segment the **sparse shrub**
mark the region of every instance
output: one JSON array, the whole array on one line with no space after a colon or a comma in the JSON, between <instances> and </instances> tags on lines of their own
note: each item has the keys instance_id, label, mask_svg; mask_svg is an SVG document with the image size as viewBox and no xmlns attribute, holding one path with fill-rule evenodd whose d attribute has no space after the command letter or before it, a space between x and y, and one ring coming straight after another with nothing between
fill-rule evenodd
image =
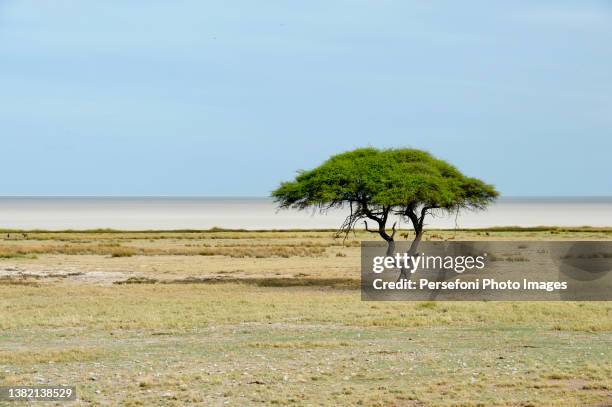
<instances>
[{"instance_id":1,"label":"sparse shrub","mask_svg":"<svg viewBox=\"0 0 612 407\"><path fill-rule=\"evenodd\" d=\"M154 284L158 282L158 280L153 278L143 277L129 277L129 278L123 281L117 281L112 284L116 284L119 285L130 284Z\"/></svg>"}]
</instances>

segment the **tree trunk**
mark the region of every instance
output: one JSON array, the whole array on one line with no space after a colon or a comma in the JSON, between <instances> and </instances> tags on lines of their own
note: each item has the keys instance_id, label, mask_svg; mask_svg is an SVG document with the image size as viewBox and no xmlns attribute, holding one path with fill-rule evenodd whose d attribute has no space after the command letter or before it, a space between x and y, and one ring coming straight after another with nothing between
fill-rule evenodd
<instances>
[{"instance_id":1,"label":"tree trunk","mask_svg":"<svg viewBox=\"0 0 612 407\"><path fill-rule=\"evenodd\" d=\"M423 234L423 229L422 228L415 230L416 235L409 248L406 254L410 257L417 254L419 244L422 238ZM413 273L409 273L407 269L401 267L400 274L398 280L399 281L403 279L410 280Z\"/></svg>"},{"instance_id":2,"label":"tree trunk","mask_svg":"<svg viewBox=\"0 0 612 407\"><path fill-rule=\"evenodd\" d=\"M387 246L386 257L389 257L394 255L395 245L395 243L393 239L389 240L387 240Z\"/></svg>"},{"instance_id":3,"label":"tree trunk","mask_svg":"<svg viewBox=\"0 0 612 407\"><path fill-rule=\"evenodd\" d=\"M418 246L422 238L423 234L423 230L421 229L416 231L416 235L408 251L408 255L412 255L416 254L418 250Z\"/></svg>"}]
</instances>

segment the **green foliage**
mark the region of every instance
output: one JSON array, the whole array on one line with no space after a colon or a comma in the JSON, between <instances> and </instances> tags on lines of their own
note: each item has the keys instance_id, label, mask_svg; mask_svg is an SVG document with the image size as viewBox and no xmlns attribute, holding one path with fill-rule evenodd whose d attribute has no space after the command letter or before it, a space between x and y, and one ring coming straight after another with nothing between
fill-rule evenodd
<instances>
[{"instance_id":1,"label":"green foliage","mask_svg":"<svg viewBox=\"0 0 612 407\"><path fill-rule=\"evenodd\" d=\"M342 228L352 228L357 220L369 218L376 221L384 228L389 214L393 213L409 218L416 228L426 213L436 210L451 211L462 209L482 209L499 195L494 187L478 179L465 176L453 166L442 160L436 158L426 152L414 149L390 149L362 148L333 156L317 168L307 171L301 171L294 181L284 182L272 194L280 207L303 209L310 207L317 207L323 209L351 205L351 216Z\"/></svg>"}]
</instances>

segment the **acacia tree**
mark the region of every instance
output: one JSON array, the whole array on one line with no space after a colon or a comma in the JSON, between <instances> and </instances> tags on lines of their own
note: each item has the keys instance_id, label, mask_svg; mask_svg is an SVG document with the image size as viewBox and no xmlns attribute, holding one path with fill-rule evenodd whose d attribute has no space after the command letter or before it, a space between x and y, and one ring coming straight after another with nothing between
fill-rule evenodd
<instances>
[{"instance_id":1,"label":"acacia tree","mask_svg":"<svg viewBox=\"0 0 612 407\"><path fill-rule=\"evenodd\" d=\"M449 213L465 209L479 210L484 208L498 196L494 187L478 179L465 176L452 165L426 152L414 149L388 149L362 148L333 156L317 168L307 171L300 171L294 181L283 182L272 194L280 208L316 208L323 211L333 208L349 207L350 212L338 231L346 236L363 220L366 231L377 234L388 243L387 255L393 253L397 222L389 228L388 223L393 216L397 216L411 224L416 235L408 252L415 253L423 234L426 216L437 213ZM372 230L367 221L372 221L375 226Z\"/></svg>"}]
</instances>

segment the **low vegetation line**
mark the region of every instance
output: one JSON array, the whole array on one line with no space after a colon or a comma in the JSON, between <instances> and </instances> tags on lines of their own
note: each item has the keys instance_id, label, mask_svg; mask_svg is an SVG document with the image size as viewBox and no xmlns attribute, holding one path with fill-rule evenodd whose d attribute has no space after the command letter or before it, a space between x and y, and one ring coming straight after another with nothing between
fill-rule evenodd
<instances>
[{"instance_id":1,"label":"low vegetation line","mask_svg":"<svg viewBox=\"0 0 612 407\"><path fill-rule=\"evenodd\" d=\"M189 277L181 279L167 280L159 280L154 278L142 277L131 277L125 280L114 282L116 285L139 284L237 284L242 284L255 285L261 287L324 287L340 289L360 289L360 280L345 278L292 278L288 277L268 278L230 278L208 277L199 278L197 277Z\"/></svg>"},{"instance_id":2,"label":"low vegetation line","mask_svg":"<svg viewBox=\"0 0 612 407\"><path fill-rule=\"evenodd\" d=\"M301 245L277 246L273 245L261 246L227 246L207 247L189 246L170 248L141 247L123 246L117 244L99 245L75 244L67 244L63 245L0 245L0 258L17 258L31 255L46 254L85 255L105 255L113 257L128 257L136 255L176 255L199 256L213 256L217 255L238 258L264 258L277 257L282 258L319 256L324 254L326 249L324 246Z\"/></svg>"}]
</instances>

